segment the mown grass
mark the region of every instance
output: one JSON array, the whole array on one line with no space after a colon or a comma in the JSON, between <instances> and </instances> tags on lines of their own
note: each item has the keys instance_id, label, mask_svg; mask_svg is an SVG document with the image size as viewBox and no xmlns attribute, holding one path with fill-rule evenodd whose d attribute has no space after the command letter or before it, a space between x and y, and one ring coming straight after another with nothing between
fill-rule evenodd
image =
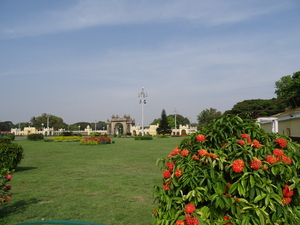
<instances>
[{"instance_id":1,"label":"mown grass","mask_svg":"<svg viewBox=\"0 0 300 225\"><path fill-rule=\"evenodd\" d=\"M23 222L43 219L48 220L71 220L86 221L111 225L147 225L153 222L152 214L154 206L152 192L153 186L162 183L161 169L155 165L157 159L168 155L174 147L178 145L183 138L154 138L154 140L140 141L129 139L113 138L115 144L89 146L81 145L77 142L45 142L41 141L35 142L24 140L18 140L14 142L20 144L24 149L25 156L20 165L17 169L11 182L13 195L11 202L0 209L0 224L11 225Z\"/></svg>"}]
</instances>

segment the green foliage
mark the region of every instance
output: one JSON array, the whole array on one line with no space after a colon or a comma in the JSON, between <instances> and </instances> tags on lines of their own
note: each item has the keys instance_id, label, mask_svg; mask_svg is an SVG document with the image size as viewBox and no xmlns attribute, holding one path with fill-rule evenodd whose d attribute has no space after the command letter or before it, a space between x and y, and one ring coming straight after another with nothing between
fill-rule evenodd
<instances>
[{"instance_id":1,"label":"green foliage","mask_svg":"<svg viewBox=\"0 0 300 225\"><path fill-rule=\"evenodd\" d=\"M42 129L43 127L47 127L47 122L49 122L49 127L53 127L55 131L56 130L59 130L57 129L63 128L67 129L68 125L64 123L62 118L52 115L45 113L44 113L40 116L36 117L32 117L30 121L33 127L37 128L38 129Z\"/></svg>"},{"instance_id":2,"label":"green foliage","mask_svg":"<svg viewBox=\"0 0 300 225\"><path fill-rule=\"evenodd\" d=\"M169 134L171 133L171 127L168 123L168 120L166 115L166 111L164 109L162 110L161 119L159 125L160 126L156 129L158 134L164 134L162 135Z\"/></svg>"},{"instance_id":3,"label":"green foliage","mask_svg":"<svg viewBox=\"0 0 300 225\"><path fill-rule=\"evenodd\" d=\"M90 135L91 137L100 136L101 136L101 133L99 132L91 132Z\"/></svg>"},{"instance_id":4,"label":"green foliage","mask_svg":"<svg viewBox=\"0 0 300 225\"><path fill-rule=\"evenodd\" d=\"M23 149L21 145L15 144L0 143L0 169L7 168L5 169L11 170L16 168L17 166L21 161L23 157Z\"/></svg>"},{"instance_id":5,"label":"green foliage","mask_svg":"<svg viewBox=\"0 0 300 225\"><path fill-rule=\"evenodd\" d=\"M186 117L181 116L183 115L177 114L176 115L176 127L179 128L179 125L185 125L190 124L190 122L188 118ZM175 128L175 114L170 114L172 115L168 115L167 118L168 123L171 128ZM157 118L159 119L154 119L152 123L149 125L155 125L160 124L161 118Z\"/></svg>"},{"instance_id":6,"label":"green foliage","mask_svg":"<svg viewBox=\"0 0 300 225\"><path fill-rule=\"evenodd\" d=\"M39 141L44 139L44 135L42 134L31 134L27 135L27 140L34 141Z\"/></svg>"},{"instance_id":7,"label":"green foliage","mask_svg":"<svg viewBox=\"0 0 300 225\"><path fill-rule=\"evenodd\" d=\"M137 136L136 135L135 140L153 140L153 137L151 136Z\"/></svg>"},{"instance_id":8,"label":"green foliage","mask_svg":"<svg viewBox=\"0 0 300 225\"><path fill-rule=\"evenodd\" d=\"M15 139L15 134L14 133L10 133L10 135L9 133L7 137L11 139L13 142Z\"/></svg>"},{"instance_id":9,"label":"green foliage","mask_svg":"<svg viewBox=\"0 0 300 225\"><path fill-rule=\"evenodd\" d=\"M163 174L163 186L155 186L154 192L158 206L155 210L155 223L160 225L173 224L180 221L192 224L224 224L229 221L233 224L282 224L298 225L300 218L300 201L299 197L300 189L300 160L299 145L291 141L288 137L276 134L268 134L251 121L247 122L236 116L227 115L211 122L208 126L201 128L199 132L191 135L190 138L186 138L165 158L160 159L156 162L162 166ZM194 223L190 221L199 221Z\"/></svg>"},{"instance_id":10,"label":"green foliage","mask_svg":"<svg viewBox=\"0 0 300 225\"><path fill-rule=\"evenodd\" d=\"M12 139L8 137L0 137L0 143L4 143L9 144L11 143Z\"/></svg>"},{"instance_id":11,"label":"green foliage","mask_svg":"<svg viewBox=\"0 0 300 225\"><path fill-rule=\"evenodd\" d=\"M0 131L10 131L11 129L12 127L13 129L13 123L10 121L6 121L4 122L0 122Z\"/></svg>"},{"instance_id":12,"label":"green foliage","mask_svg":"<svg viewBox=\"0 0 300 225\"><path fill-rule=\"evenodd\" d=\"M63 132L59 135L62 136L73 136L74 135L73 132L69 131L64 131L66 132Z\"/></svg>"}]
</instances>

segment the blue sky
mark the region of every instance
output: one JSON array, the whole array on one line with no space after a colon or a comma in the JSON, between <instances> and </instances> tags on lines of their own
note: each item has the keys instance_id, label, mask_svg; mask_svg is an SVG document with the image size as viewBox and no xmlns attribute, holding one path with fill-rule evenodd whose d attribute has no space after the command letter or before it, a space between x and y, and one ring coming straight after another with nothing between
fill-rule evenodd
<instances>
[{"instance_id":1,"label":"blue sky","mask_svg":"<svg viewBox=\"0 0 300 225\"><path fill-rule=\"evenodd\" d=\"M275 97L275 83L283 76L292 74L300 69L300 2L296 0L245 0L241 1L231 0L154 0L150 1L140 0L63 0L0 0L0 103L0 121L28 122L31 117L47 113L61 117L67 123L105 121L111 118L112 114L122 116L128 113L138 124L142 123L142 112L138 96L143 86L148 95L144 109L144 125L148 125L156 118L160 118L162 109L172 115L176 107L177 112L195 123L198 114L205 109L214 108L222 112L229 110L238 102L250 99L269 99Z\"/></svg>"}]
</instances>

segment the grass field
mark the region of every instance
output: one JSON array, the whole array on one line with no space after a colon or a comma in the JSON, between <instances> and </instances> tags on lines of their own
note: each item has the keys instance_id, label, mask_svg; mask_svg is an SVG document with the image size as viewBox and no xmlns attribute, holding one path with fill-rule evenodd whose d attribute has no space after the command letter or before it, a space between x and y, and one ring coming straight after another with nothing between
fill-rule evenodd
<instances>
[{"instance_id":1,"label":"grass field","mask_svg":"<svg viewBox=\"0 0 300 225\"><path fill-rule=\"evenodd\" d=\"M17 169L11 182L13 195L12 201L0 209L0 224L7 225L36 220L71 220L86 221L111 225L147 225L153 222L152 213L154 206L152 192L153 186L162 184L162 171L155 165L158 158L165 157L178 145L183 138L155 138L151 141L137 141L130 139L113 138L116 144L88 146L81 145L77 142L35 142L24 140L14 140L24 148L24 158Z\"/></svg>"}]
</instances>

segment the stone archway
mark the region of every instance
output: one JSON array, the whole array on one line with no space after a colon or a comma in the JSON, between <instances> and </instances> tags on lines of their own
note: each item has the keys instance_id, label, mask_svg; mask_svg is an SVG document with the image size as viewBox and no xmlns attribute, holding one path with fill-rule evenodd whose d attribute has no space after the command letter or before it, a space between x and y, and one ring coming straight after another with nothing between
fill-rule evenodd
<instances>
[{"instance_id":1,"label":"stone archway","mask_svg":"<svg viewBox=\"0 0 300 225\"><path fill-rule=\"evenodd\" d=\"M126 114L122 117L124 118L120 118L117 114L116 116L112 115L111 120L107 120L107 128L108 134L120 134L120 131L122 132L121 134L125 134L130 133L131 127L135 125L135 120L131 118L130 119L130 115L126 115ZM122 130L118 129L121 127L122 124Z\"/></svg>"}]
</instances>

